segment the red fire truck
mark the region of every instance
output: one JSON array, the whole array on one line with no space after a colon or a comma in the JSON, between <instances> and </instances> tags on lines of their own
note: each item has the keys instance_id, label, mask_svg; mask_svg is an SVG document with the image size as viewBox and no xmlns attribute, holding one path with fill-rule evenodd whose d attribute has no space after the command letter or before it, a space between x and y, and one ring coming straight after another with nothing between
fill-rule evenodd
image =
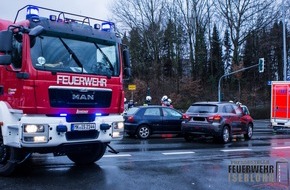
<instances>
[{"instance_id":1,"label":"red fire truck","mask_svg":"<svg viewBox=\"0 0 290 190\"><path fill-rule=\"evenodd\" d=\"M14 21L0 20L0 150L0 175L9 175L23 162L33 153L53 153L57 156L65 155L76 164L88 164L93 163L102 158L108 146L112 153L118 153L108 144L113 140L119 140L123 138L124 127L122 113L124 109L124 96L123 81L130 76L130 69L129 52L126 46L122 44L120 34L116 32L114 23L107 21L89 17L32 5L27 5L19 10ZM18 16L26 11L25 19L18 21ZM42 12L49 15L45 17L39 16Z\"/></svg>"},{"instance_id":2,"label":"red fire truck","mask_svg":"<svg viewBox=\"0 0 290 190\"><path fill-rule=\"evenodd\" d=\"M290 129L290 82L288 81L274 81L272 82L271 95L271 124L275 132L276 131L281 130Z\"/></svg>"}]
</instances>

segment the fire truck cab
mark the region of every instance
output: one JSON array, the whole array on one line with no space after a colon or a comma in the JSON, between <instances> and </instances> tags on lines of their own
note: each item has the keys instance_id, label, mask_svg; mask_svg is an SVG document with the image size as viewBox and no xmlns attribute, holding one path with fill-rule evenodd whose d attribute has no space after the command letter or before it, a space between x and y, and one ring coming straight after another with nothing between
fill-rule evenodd
<instances>
[{"instance_id":1,"label":"fire truck cab","mask_svg":"<svg viewBox=\"0 0 290 190\"><path fill-rule=\"evenodd\" d=\"M128 48L121 41L121 35L116 32L115 24L112 22L32 5L27 5L18 11L14 22L0 19L0 162L0 175L10 175L15 169L17 165L21 163L33 153L54 153L54 155L64 155L77 164L90 164L102 158L107 147L116 152L109 144L112 140L122 140L124 128L122 113L124 109L124 96L123 81L130 76L130 64ZM18 16L23 10L27 11L26 18L22 21L17 21ZM41 13L48 13L48 17L40 17Z\"/></svg>"}]
</instances>

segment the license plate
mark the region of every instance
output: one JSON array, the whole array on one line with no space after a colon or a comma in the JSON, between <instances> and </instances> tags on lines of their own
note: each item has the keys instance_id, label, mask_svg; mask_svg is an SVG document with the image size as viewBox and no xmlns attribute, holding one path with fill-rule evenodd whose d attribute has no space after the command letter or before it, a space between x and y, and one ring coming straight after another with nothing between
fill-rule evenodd
<instances>
[{"instance_id":1,"label":"license plate","mask_svg":"<svg viewBox=\"0 0 290 190\"><path fill-rule=\"evenodd\" d=\"M76 124L72 124L71 126L71 130L74 131L84 131L95 130L96 128L96 124L94 123L80 123Z\"/></svg>"}]
</instances>

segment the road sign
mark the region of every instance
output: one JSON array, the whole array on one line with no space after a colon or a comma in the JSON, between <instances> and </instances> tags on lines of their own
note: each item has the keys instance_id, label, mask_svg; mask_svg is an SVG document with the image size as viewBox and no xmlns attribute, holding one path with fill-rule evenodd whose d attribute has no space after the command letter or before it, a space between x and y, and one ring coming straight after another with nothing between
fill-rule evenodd
<instances>
[{"instance_id":1,"label":"road sign","mask_svg":"<svg viewBox=\"0 0 290 190\"><path fill-rule=\"evenodd\" d=\"M129 85L128 86L128 90L133 90L131 91L136 90L136 86L137 85L131 84Z\"/></svg>"}]
</instances>

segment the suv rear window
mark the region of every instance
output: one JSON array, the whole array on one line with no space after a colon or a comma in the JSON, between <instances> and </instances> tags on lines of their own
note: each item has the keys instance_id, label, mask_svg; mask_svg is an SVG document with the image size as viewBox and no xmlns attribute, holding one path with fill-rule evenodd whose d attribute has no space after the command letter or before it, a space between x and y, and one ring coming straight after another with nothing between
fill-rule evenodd
<instances>
[{"instance_id":1,"label":"suv rear window","mask_svg":"<svg viewBox=\"0 0 290 190\"><path fill-rule=\"evenodd\" d=\"M187 111L187 112L194 113L216 113L217 111L218 110L216 105L194 105L190 106L188 110Z\"/></svg>"}]
</instances>

